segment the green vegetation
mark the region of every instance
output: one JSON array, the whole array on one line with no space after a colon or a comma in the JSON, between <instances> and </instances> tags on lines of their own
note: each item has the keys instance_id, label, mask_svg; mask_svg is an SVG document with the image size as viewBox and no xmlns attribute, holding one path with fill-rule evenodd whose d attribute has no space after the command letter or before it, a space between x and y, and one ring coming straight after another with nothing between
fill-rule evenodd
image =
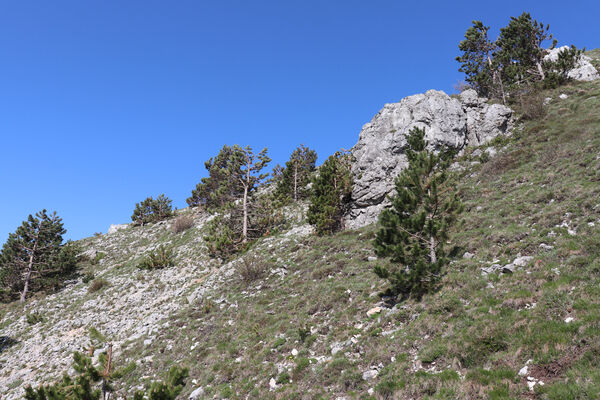
<instances>
[{"instance_id":1,"label":"green vegetation","mask_svg":"<svg viewBox=\"0 0 600 400\"><path fill-rule=\"evenodd\" d=\"M172 200L167 197L163 194L154 199L150 196L141 202L136 204L133 214L131 218L135 225L142 225L163 220L172 216L173 215Z\"/></svg>"},{"instance_id":2,"label":"green vegetation","mask_svg":"<svg viewBox=\"0 0 600 400\"><path fill-rule=\"evenodd\" d=\"M396 179L395 186L396 194L391 198L392 206L381 213L379 219L380 228L374 242L377 256L389 257L396 266L391 270L382 266L376 266L373 271L381 278L389 280L391 286L387 291L386 295L419 298L437 287L445 267L457 250L445 251L445 245L449 238L448 232L462 210L462 204L458 198L454 182L448 168L454 157L455 152L449 148L441 149L437 154L427 148L424 129L413 128L407 137L408 146L406 152L409 165Z\"/></svg>"},{"instance_id":3,"label":"green vegetation","mask_svg":"<svg viewBox=\"0 0 600 400\"><path fill-rule=\"evenodd\" d=\"M148 270L152 270L165 268L174 266L175 264L174 260L175 256L173 250L162 245L155 250L149 253L138 265L138 269Z\"/></svg>"},{"instance_id":4,"label":"green vegetation","mask_svg":"<svg viewBox=\"0 0 600 400\"><path fill-rule=\"evenodd\" d=\"M119 380L133 371L136 367L135 363L129 365L124 368L113 370L112 348L110 344L107 351L99 356L100 365L94 366L91 358L85 356L80 353L74 353L74 359L73 368L77 374L74 378L65 374L62 380L52 385L44 385L35 389L30 386L26 387L25 400L96 400L109 398L111 394L124 395L131 390L121 389L116 391L114 386ZM133 400L139 400L145 399L152 400L174 400L181 392L185 385L185 381L189 374L188 369L174 366L169 369L165 382L153 382L146 392L135 390L133 394Z\"/></svg>"},{"instance_id":5,"label":"green vegetation","mask_svg":"<svg viewBox=\"0 0 600 400\"><path fill-rule=\"evenodd\" d=\"M267 148L255 154L251 147L229 146L225 145L214 160L212 158L204 164L210 175L200 182L193 191L191 197L186 200L190 206L201 207L210 211L217 211L221 214L212 220L205 239L212 255L226 259L235 253L247 247L250 241L262 236L269 228L273 219L270 204L265 204L266 198L255 193L265 184L265 180L268 175L261 172L271 160L267 155Z\"/></svg>"},{"instance_id":6,"label":"green vegetation","mask_svg":"<svg viewBox=\"0 0 600 400\"><path fill-rule=\"evenodd\" d=\"M317 159L317 155L316 151L310 149L301 144L291 155L289 161L286 162L286 166L280 170L276 167L274 171L276 186L276 197L285 202L302 200L308 198L310 192L308 185L315 170L315 163Z\"/></svg>"},{"instance_id":7,"label":"green vegetation","mask_svg":"<svg viewBox=\"0 0 600 400\"><path fill-rule=\"evenodd\" d=\"M126 357L154 355L153 366L142 366L131 374L137 378L169 367L173 354L183 354L181 363L192 366L189 376L205 389L205 398L228 393L230 399L255 398L370 398L366 392L373 387L372 398L515 399L535 394L541 398L595 398L600 388L600 377L597 372L597 322L600 318L600 276L599 189L600 114L600 88L598 83L576 83L541 93L554 99L546 107L546 118L525 120L511 138L498 138L491 144L499 153L483 161L469 149L457 161L463 171L455 183L465 207L458 224L449 227L448 234L453 244L475 255L471 258L458 258L448 265L438 284L441 290L424 294L420 301L409 299L370 318L365 313L379 302L375 292L382 282L372 271L372 242L376 236L376 226L324 236L290 237L276 235L258 241L244 256L262 263L259 279L235 277L227 282L227 289L182 307L168 322L179 330L160 332L150 348L134 345L126 350ZM481 267L512 262L518 254L535 256L532 262L510 274L481 274ZM546 383L531 393L519 371L530 360L530 375ZM382 363L375 380L362 380L363 372ZM390 270L396 266L386 258L376 261ZM202 344L190 351L192 340L180 340L188 335ZM268 390L271 377L278 384L274 390ZM281 276L270 272L276 268L286 270ZM557 98L562 92L570 96L565 101ZM577 233L570 236L563 222ZM234 268L244 268L240 259Z\"/></svg>"},{"instance_id":8,"label":"green vegetation","mask_svg":"<svg viewBox=\"0 0 600 400\"><path fill-rule=\"evenodd\" d=\"M547 53L542 44L553 37L549 32L549 26L533 19L529 13L525 12L518 17L511 17L509 24L501 29L497 41L490 40L488 36L489 27L484 25L481 21L473 21L473 25L466 31L464 40L457 46L463 54L455 59L461 64L459 71L465 73L466 82L478 91L480 95L501 100L505 103L518 103L523 95L541 87L550 88L566 83L568 71L574 67L584 50L576 49L573 45L569 50L560 51L557 62L543 61ZM552 48L556 47L556 40L553 41Z\"/></svg>"},{"instance_id":9,"label":"green vegetation","mask_svg":"<svg viewBox=\"0 0 600 400\"><path fill-rule=\"evenodd\" d=\"M69 276L74 272L77 264L77 255L78 249L71 243L63 244L63 236L66 232L61 219L55 212L50 215L43 209L34 216L30 215L15 232L10 234L8 239L4 244L0 253L0 298L11 300L18 294L21 302L25 301L29 292L33 292L49 288L57 288Z\"/></svg>"},{"instance_id":10,"label":"green vegetation","mask_svg":"<svg viewBox=\"0 0 600 400\"><path fill-rule=\"evenodd\" d=\"M347 209L349 202L352 189L351 160L351 153L343 151L338 151L327 159L319 169L318 174L313 180L310 198L310 204L307 215L308 221L315 229L318 235L323 235L330 234L342 228L342 219Z\"/></svg>"},{"instance_id":11,"label":"green vegetation","mask_svg":"<svg viewBox=\"0 0 600 400\"><path fill-rule=\"evenodd\" d=\"M91 293L96 292L109 285L109 282L105 279L101 278L97 278L92 280L89 287L88 288L88 292Z\"/></svg>"}]
</instances>

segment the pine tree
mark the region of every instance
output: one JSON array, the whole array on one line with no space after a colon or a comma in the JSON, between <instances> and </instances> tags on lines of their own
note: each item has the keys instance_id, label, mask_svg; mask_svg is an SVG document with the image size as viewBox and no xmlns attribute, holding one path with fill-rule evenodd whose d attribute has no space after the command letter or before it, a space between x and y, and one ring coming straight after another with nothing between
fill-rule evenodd
<instances>
[{"instance_id":1,"label":"pine tree","mask_svg":"<svg viewBox=\"0 0 600 400\"><path fill-rule=\"evenodd\" d=\"M246 146L241 154L242 164L240 171L242 175L237 177L238 178L243 190L242 203L242 242L247 242L248 236L249 197L253 191L257 189L261 183L263 183L268 174L263 174L261 172L271 160L267 155L267 147L257 154L252 151L251 147Z\"/></svg>"},{"instance_id":2,"label":"pine tree","mask_svg":"<svg viewBox=\"0 0 600 400\"><path fill-rule=\"evenodd\" d=\"M535 82L544 80L546 76L543 66L543 58L546 53L542 45L544 41L554 38L549 32L549 25L544 26L544 24L533 19L529 13L525 12L518 17L511 17L509 24L505 27L500 29L500 35L496 43L498 49L494 57L502 64L502 73L504 81L514 85L520 85L531 84ZM556 45L556 40L553 41L552 48Z\"/></svg>"},{"instance_id":3,"label":"pine tree","mask_svg":"<svg viewBox=\"0 0 600 400\"><path fill-rule=\"evenodd\" d=\"M224 258L241 248L250 240L262 234L265 228L259 224L266 218L253 218L258 214L256 210L258 202L257 190L263 186L268 175L261 172L270 161L265 148L257 154L248 146L244 148L236 145L224 147L214 161L210 160L206 164L209 171L209 177L204 179L196 188L188 202L202 206L207 209L221 213L207 225L208 233L205 238L212 255ZM267 211L272 211L267 207L263 207Z\"/></svg>"},{"instance_id":4,"label":"pine tree","mask_svg":"<svg viewBox=\"0 0 600 400\"><path fill-rule=\"evenodd\" d=\"M465 32L465 39L460 42L459 49L463 52L462 56L456 57L456 60L462 64L458 72L464 72L466 76L465 80L469 84L477 91L479 95L487 97L497 97L501 98L506 102L503 84L500 73L498 64L493 58L493 54L496 49L496 44L488 38L488 32L490 27L485 25L480 21L472 21L473 25Z\"/></svg>"},{"instance_id":5,"label":"pine tree","mask_svg":"<svg viewBox=\"0 0 600 400\"><path fill-rule=\"evenodd\" d=\"M205 162L205 167L209 173L208 177L202 178L201 181L192 192L191 197L186 200L190 207L201 207L207 210L216 210L241 197L242 189L238 183L230 177L241 169L243 160L243 149L238 145L230 146L224 145L217 156Z\"/></svg>"},{"instance_id":6,"label":"pine tree","mask_svg":"<svg viewBox=\"0 0 600 400\"><path fill-rule=\"evenodd\" d=\"M148 223L160 221L170 217L173 215L172 200L167 197L163 194L161 194L154 200L152 196L147 198L141 202L136 204L131 218L134 223L142 226Z\"/></svg>"},{"instance_id":7,"label":"pine tree","mask_svg":"<svg viewBox=\"0 0 600 400\"><path fill-rule=\"evenodd\" d=\"M462 206L447 169L455 152L449 148L444 148L437 154L427 149L427 143L424 138L424 129L414 128L407 137L408 147L406 153L409 163L408 167L397 178L395 183L396 195L391 198L392 206L381 213L379 219L380 228L374 242L376 253L379 257L388 257L397 266L393 271L381 266L375 267L375 272L380 278L388 279L391 284L388 294L420 299L422 295L434 289L441 278L443 268L456 250L446 251L444 245L448 238L448 230L462 210Z\"/></svg>"},{"instance_id":8,"label":"pine tree","mask_svg":"<svg viewBox=\"0 0 600 400\"><path fill-rule=\"evenodd\" d=\"M282 171L280 180L278 182L276 190L277 196L285 201L291 200L296 201L307 198L309 194L308 186L312 174L315 170L315 163L317 159L317 155L316 151L310 149L301 144L291 155L289 161L286 162L286 166Z\"/></svg>"},{"instance_id":9,"label":"pine tree","mask_svg":"<svg viewBox=\"0 0 600 400\"><path fill-rule=\"evenodd\" d=\"M118 369L113 368L112 347L109 345L108 350L99 355L99 366L94 366L91 358L77 352L74 353L73 369L77 373L74 377L64 374L62 380L52 385L42 385L35 389L30 386L25 387L25 400L110 400L115 391L113 384L119 381L135 368L135 362ZM146 392L135 390L132 397L137 400L174 400L181 392L185 385L185 381L189 375L189 369L176 366L172 366L169 370L165 381L155 381ZM119 398L128 398L126 393L120 393L128 389L122 388L119 392Z\"/></svg>"},{"instance_id":10,"label":"pine tree","mask_svg":"<svg viewBox=\"0 0 600 400\"><path fill-rule=\"evenodd\" d=\"M349 152L343 151L338 151L334 155L330 156L318 170L318 174L313 180L310 198L310 203L307 215L309 223L314 226L318 235L330 234L342 228L342 219L346 211L349 202L352 189L351 160L351 156Z\"/></svg>"},{"instance_id":11,"label":"pine tree","mask_svg":"<svg viewBox=\"0 0 600 400\"><path fill-rule=\"evenodd\" d=\"M30 215L15 232L10 234L0 253L0 278L4 287L13 293L20 292L20 301L24 302L29 292L39 290L47 286L50 281L54 283L75 270L77 260L72 247L63 245L63 235L66 231L63 226L62 220L55 212L49 215L45 209L34 215Z\"/></svg>"}]
</instances>

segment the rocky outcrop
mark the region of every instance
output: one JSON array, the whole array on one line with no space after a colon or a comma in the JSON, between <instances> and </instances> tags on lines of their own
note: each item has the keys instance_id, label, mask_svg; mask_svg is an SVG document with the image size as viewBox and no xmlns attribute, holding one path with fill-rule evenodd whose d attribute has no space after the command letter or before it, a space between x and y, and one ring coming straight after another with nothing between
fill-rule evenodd
<instances>
[{"instance_id":1,"label":"rocky outcrop","mask_svg":"<svg viewBox=\"0 0 600 400\"><path fill-rule=\"evenodd\" d=\"M578 61L574 69L570 70L567 75L570 78L579 81L591 81L595 80L600 79L600 75L596 69L591 63L591 58L587 56L582 55ZM557 62L560 52L569 50L569 46L563 46L549 50L548 49L548 54L544 57L544 61Z\"/></svg>"},{"instance_id":2,"label":"rocky outcrop","mask_svg":"<svg viewBox=\"0 0 600 400\"><path fill-rule=\"evenodd\" d=\"M124 229L128 227L128 224L111 224L107 232L107 234L112 234L122 229Z\"/></svg>"},{"instance_id":3,"label":"rocky outcrop","mask_svg":"<svg viewBox=\"0 0 600 400\"><path fill-rule=\"evenodd\" d=\"M353 166L354 184L351 209L345 221L348 228L357 228L375 222L380 212L388 203L387 196L393 188L394 179L408 165L405 150L407 144L405 136L414 127L424 128L429 147L435 150L444 145L452 146L461 149L468 145L481 145L500 135L510 134L512 110L504 105L488 105L485 99L479 98L474 90L467 90L457 98L452 98L442 91L431 90L423 94L418 94L404 98L398 103L386 104L370 123L365 124L360 133L358 143L351 149L355 160Z\"/></svg>"}]
</instances>

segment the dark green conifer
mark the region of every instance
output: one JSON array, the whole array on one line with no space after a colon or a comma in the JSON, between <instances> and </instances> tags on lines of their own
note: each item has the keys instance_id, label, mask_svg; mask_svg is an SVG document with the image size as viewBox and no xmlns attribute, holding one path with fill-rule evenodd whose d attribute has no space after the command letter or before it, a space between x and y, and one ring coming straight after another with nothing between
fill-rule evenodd
<instances>
[{"instance_id":1,"label":"dark green conifer","mask_svg":"<svg viewBox=\"0 0 600 400\"><path fill-rule=\"evenodd\" d=\"M318 170L318 174L313 180L310 198L310 203L307 215L309 223L314 226L318 235L330 234L342 228L342 220L348 206L352 189L351 160L351 153L344 151L338 151L334 155L330 156Z\"/></svg>"},{"instance_id":2,"label":"dark green conifer","mask_svg":"<svg viewBox=\"0 0 600 400\"><path fill-rule=\"evenodd\" d=\"M380 228L374 242L376 253L379 257L388 257L397 266L391 271L381 266L375 267L375 273L380 277L389 280L391 286L388 290L389 295L411 296L418 299L424 294L434 289L442 276L442 268L448 263L455 250L447 251L445 245L448 238L448 230L463 209L449 173L448 168L454 153L453 149L444 148L437 154L427 149L423 129L415 128L407 135L408 147L406 153L409 163L408 167L397 178L395 184L396 194L391 198L392 206L381 213L379 219Z\"/></svg>"},{"instance_id":3,"label":"dark green conifer","mask_svg":"<svg viewBox=\"0 0 600 400\"><path fill-rule=\"evenodd\" d=\"M308 186L312 175L315 170L315 163L317 159L317 152L301 144L291 155L289 161L286 162L286 166L281 172L281 176L277 183L276 196L285 202L290 200L297 201L307 198L310 192Z\"/></svg>"},{"instance_id":4,"label":"dark green conifer","mask_svg":"<svg viewBox=\"0 0 600 400\"><path fill-rule=\"evenodd\" d=\"M134 223L142 226L148 223L160 221L170 217L173 215L172 200L167 197L163 194L161 194L154 200L152 196L147 198L141 202L136 204L131 218Z\"/></svg>"},{"instance_id":5,"label":"dark green conifer","mask_svg":"<svg viewBox=\"0 0 600 400\"><path fill-rule=\"evenodd\" d=\"M73 245L64 246L62 234L66 233L61 219L55 212L49 215L45 209L34 215L30 215L15 232L10 234L0 253L0 279L5 291L9 294L20 293L20 301L24 302L29 291L36 291L57 283L75 269L77 260Z\"/></svg>"}]
</instances>

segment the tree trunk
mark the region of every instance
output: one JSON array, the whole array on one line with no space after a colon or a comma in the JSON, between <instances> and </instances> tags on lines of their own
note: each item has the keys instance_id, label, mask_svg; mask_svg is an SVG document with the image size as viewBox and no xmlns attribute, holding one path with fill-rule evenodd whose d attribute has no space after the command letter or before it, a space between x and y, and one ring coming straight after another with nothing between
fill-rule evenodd
<instances>
[{"instance_id":1,"label":"tree trunk","mask_svg":"<svg viewBox=\"0 0 600 400\"><path fill-rule=\"evenodd\" d=\"M22 304L25 300L28 292L33 266L33 251L30 255L29 262L27 268L27 272L25 278L24 287L20 297L20 301ZM34 248L35 250L35 246L34 244Z\"/></svg>"},{"instance_id":2,"label":"tree trunk","mask_svg":"<svg viewBox=\"0 0 600 400\"><path fill-rule=\"evenodd\" d=\"M22 303L25 301L28 291L32 273L33 269L34 256L37 250L37 246L39 237L39 231L41 228L41 221L38 227L38 231L36 235L33 247L30 254L27 270L25 277L24 287L20 297L20 302Z\"/></svg>"},{"instance_id":3,"label":"tree trunk","mask_svg":"<svg viewBox=\"0 0 600 400\"><path fill-rule=\"evenodd\" d=\"M246 177L246 181L244 185L243 206L243 225L242 229L243 243L247 243L248 220L248 210L247 203L248 193L248 189L250 182L250 167L248 166Z\"/></svg>"},{"instance_id":4,"label":"tree trunk","mask_svg":"<svg viewBox=\"0 0 600 400\"><path fill-rule=\"evenodd\" d=\"M107 353L107 362L105 370L103 374L102 385L102 396L103 400L110 400L110 392L108 386L108 381L110 377L112 364L112 344L109 343Z\"/></svg>"},{"instance_id":5,"label":"tree trunk","mask_svg":"<svg viewBox=\"0 0 600 400\"><path fill-rule=\"evenodd\" d=\"M433 235L431 236L430 237L429 245L430 255L430 262L433 264L437 262L437 258L435 250L436 245L436 241Z\"/></svg>"},{"instance_id":6,"label":"tree trunk","mask_svg":"<svg viewBox=\"0 0 600 400\"><path fill-rule=\"evenodd\" d=\"M296 162L294 168L294 201L297 201L297 181L298 167Z\"/></svg>"},{"instance_id":7,"label":"tree trunk","mask_svg":"<svg viewBox=\"0 0 600 400\"><path fill-rule=\"evenodd\" d=\"M542 64L538 61L537 63L536 61L536 66L541 77L541 80L544 80L545 78L545 74L542 67Z\"/></svg>"}]
</instances>

